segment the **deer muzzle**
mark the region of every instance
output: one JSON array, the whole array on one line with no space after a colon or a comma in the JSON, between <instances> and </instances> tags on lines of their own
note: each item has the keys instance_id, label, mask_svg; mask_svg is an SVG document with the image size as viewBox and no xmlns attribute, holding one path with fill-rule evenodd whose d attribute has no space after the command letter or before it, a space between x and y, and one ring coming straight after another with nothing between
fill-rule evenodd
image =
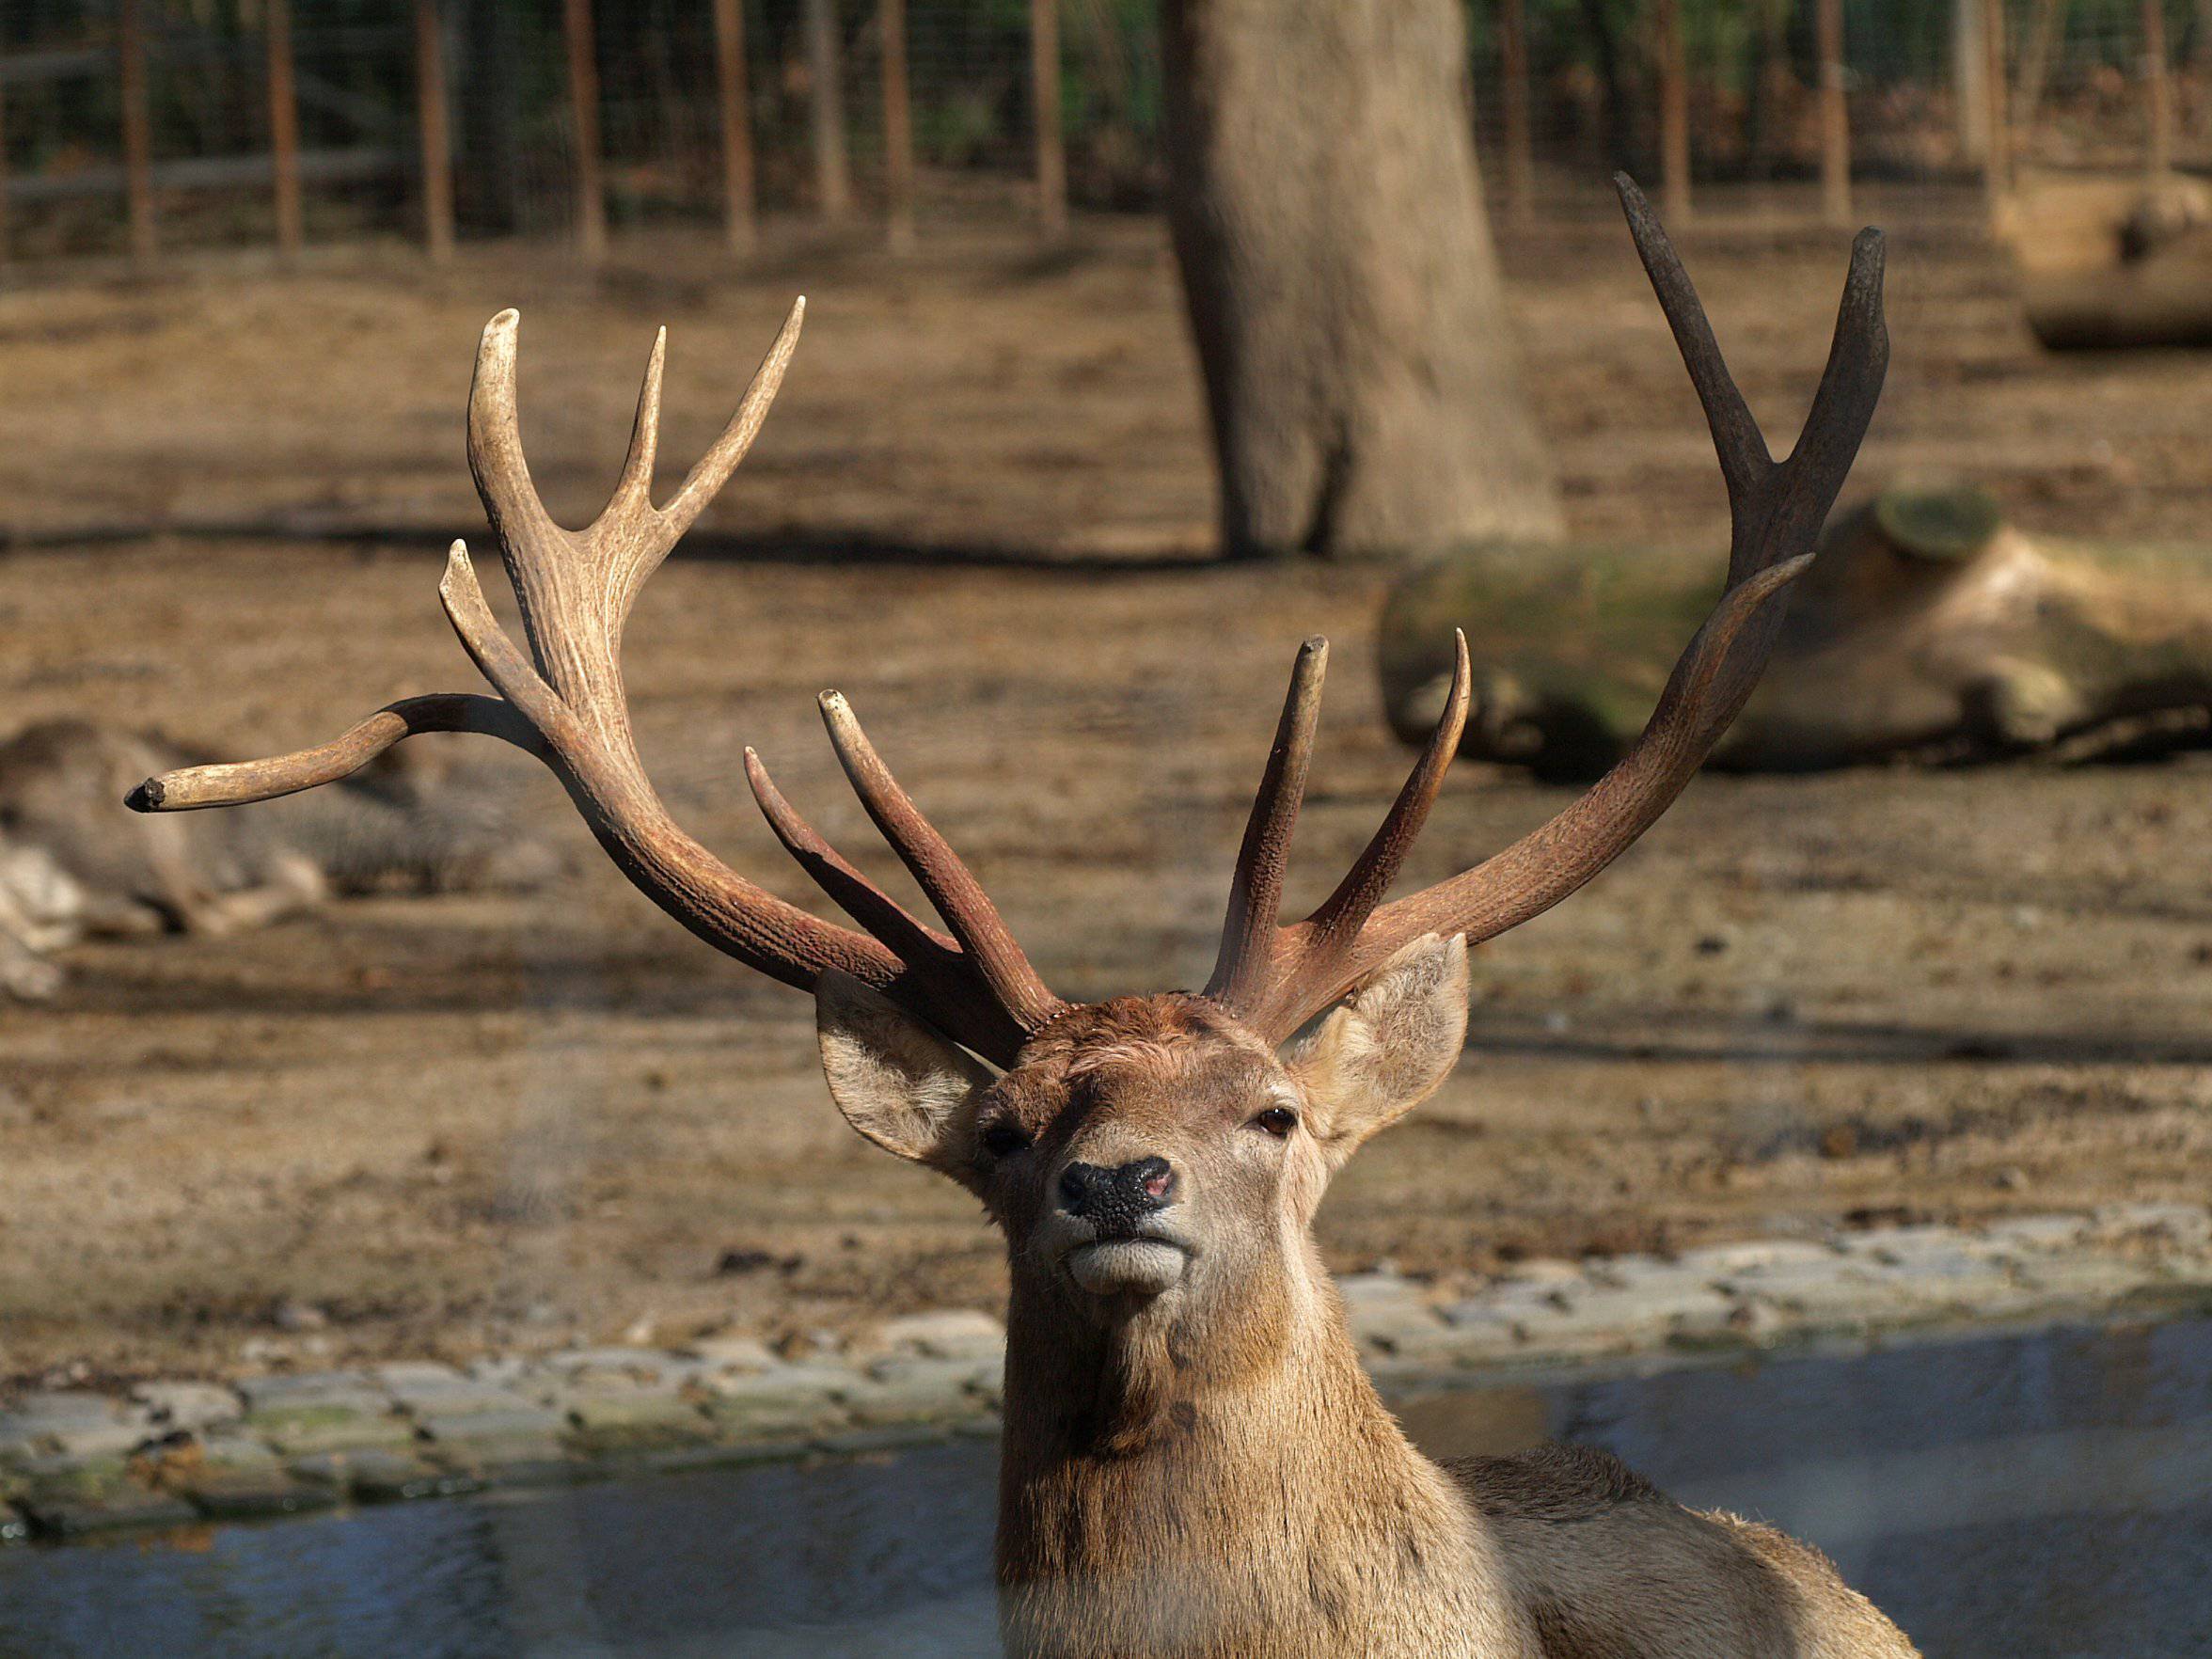
<instances>
[{"instance_id":1,"label":"deer muzzle","mask_svg":"<svg viewBox=\"0 0 2212 1659\"><path fill-rule=\"evenodd\" d=\"M1057 1182L1058 1204L1051 1224L1060 1260L1078 1288L1095 1296L1156 1295L1179 1283L1191 1256L1188 1244L1165 1219L1180 1183L1169 1161L1155 1155L1110 1168L1080 1161L1067 1164Z\"/></svg>"}]
</instances>

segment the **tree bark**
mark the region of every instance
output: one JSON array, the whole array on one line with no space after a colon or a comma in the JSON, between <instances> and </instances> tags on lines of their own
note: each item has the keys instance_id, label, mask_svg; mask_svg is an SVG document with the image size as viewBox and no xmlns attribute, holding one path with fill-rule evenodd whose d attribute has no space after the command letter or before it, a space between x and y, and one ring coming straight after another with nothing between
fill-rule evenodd
<instances>
[{"instance_id":1,"label":"tree bark","mask_svg":"<svg viewBox=\"0 0 2212 1659\"><path fill-rule=\"evenodd\" d=\"M1476 164L1463 24L1458 0L1167 0L1161 16L1167 91L1170 217L1219 456L1223 546L1227 554L1421 557L1455 545L1503 538L1556 539L1563 528L1555 474L1526 403Z\"/></svg>"}]
</instances>

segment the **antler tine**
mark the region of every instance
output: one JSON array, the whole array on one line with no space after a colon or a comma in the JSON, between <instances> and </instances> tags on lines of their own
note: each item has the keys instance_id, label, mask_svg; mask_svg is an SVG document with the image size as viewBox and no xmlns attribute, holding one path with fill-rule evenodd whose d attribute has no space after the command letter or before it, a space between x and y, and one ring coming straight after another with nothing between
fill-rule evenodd
<instances>
[{"instance_id":1,"label":"antler tine","mask_svg":"<svg viewBox=\"0 0 2212 1659\"><path fill-rule=\"evenodd\" d=\"M531 480L520 435L516 369L516 340L520 313L511 307L495 315L482 330L467 404L467 453L471 472L498 540L504 546L512 536L537 541L559 531L545 510Z\"/></svg>"},{"instance_id":2,"label":"antler tine","mask_svg":"<svg viewBox=\"0 0 2212 1659\"><path fill-rule=\"evenodd\" d=\"M725 430L693 466L674 496L657 515L671 545L686 531L743 460L758 434L780 389L795 352L805 316L806 301L803 295L798 297Z\"/></svg>"},{"instance_id":3,"label":"antler tine","mask_svg":"<svg viewBox=\"0 0 2212 1659\"><path fill-rule=\"evenodd\" d=\"M607 512L634 512L651 507L651 491L657 454L661 397L668 330L664 326L657 329L640 393L629 448Z\"/></svg>"},{"instance_id":4,"label":"antler tine","mask_svg":"<svg viewBox=\"0 0 2212 1659\"><path fill-rule=\"evenodd\" d=\"M754 750L749 746L744 751L747 778L758 805L779 841L818 887L851 917L910 963L935 956L950 959L960 955L956 940L921 922L845 859L794 808L773 781Z\"/></svg>"},{"instance_id":5,"label":"antler tine","mask_svg":"<svg viewBox=\"0 0 2212 1659\"><path fill-rule=\"evenodd\" d=\"M1644 194L1626 172L1616 172L1613 181L1639 256L1705 414L1731 505L1758 484L1774 464L1763 434L1736 385L1719 347L1708 317L1663 225Z\"/></svg>"},{"instance_id":6,"label":"antler tine","mask_svg":"<svg viewBox=\"0 0 2212 1659\"><path fill-rule=\"evenodd\" d=\"M1252 807L1235 867L1220 951L1206 993L1235 1004L1271 970L1290 841L1302 804L1320 704L1327 662L1328 640L1317 635L1301 643L1275 735Z\"/></svg>"},{"instance_id":7,"label":"antler tine","mask_svg":"<svg viewBox=\"0 0 2212 1659\"><path fill-rule=\"evenodd\" d=\"M1035 972L993 904L966 865L903 789L870 743L844 695L833 690L823 692L817 701L833 748L861 804L950 928L980 980L999 1003L1033 1032L1065 1007Z\"/></svg>"},{"instance_id":8,"label":"antler tine","mask_svg":"<svg viewBox=\"0 0 2212 1659\"><path fill-rule=\"evenodd\" d=\"M955 939L920 921L851 863L794 808L774 782L754 750L745 750L747 777L756 800L781 844L820 889L872 935L885 942L908 965L916 1009L943 1029L971 1033L963 1039L981 1052L1012 1055L1033 1032L1000 1003L976 969L974 960Z\"/></svg>"},{"instance_id":9,"label":"antler tine","mask_svg":"<svg viewBox=\"0 0 2212 1659\"><path fill-rule=\"evenodd\" d=\"M1643 733L1616 766L1586 794L1545 824L1472 870L1374 909L1428 811L1442 772L1434 739L1383 826L1331 899L1304 922L1272 940L1272 970L1240 988L1230 1005L1262 1032L1279 1040L1414 940L1430 933L1462 933L1477 943L1528 920L1579 889L1631 845L1676 798L1748 698L1775 646L1789 589L1811 563L1813 545L1871 423L1887 368L1888 342L1881 298L1883 239L1872 229L1856 239L1827 364L1798 442L1786 461L1775 462L1730 372L1695 290L1642 193L1624 175L1617 181L1632 233L1705 411L1730 497L1732 530L1729 579L1722 599L1680 658ZM1462 640L1453 692L1438 733L1462 719L1466 661Z\"/></svg>"},{"instance_id":10,"label":"antler tine","mask_svg":"<svg viewBox=\"0 0 2212 1659\"><path fill-rule=\"evenodd\" d=\"M1449 691L1431 736L1381 826L1335 892L1310 916L1306 924L1317 936L1331 937L1356 933L1380 904L1426 823L1460 744L1470 707L1472 688L1471 661L1464 632L1455 628L1455 665Z\"/></svg>"}]
</instances>

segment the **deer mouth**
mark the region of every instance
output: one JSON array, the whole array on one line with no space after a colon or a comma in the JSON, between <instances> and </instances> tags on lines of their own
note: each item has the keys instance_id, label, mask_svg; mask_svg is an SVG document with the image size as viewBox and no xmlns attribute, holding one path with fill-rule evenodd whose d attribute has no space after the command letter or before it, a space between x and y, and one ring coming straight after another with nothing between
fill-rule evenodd
<instances>
[{"instance_id":1,"label":"deer mouth","mask_svg":"<svg viewBox=\"0 0 2212 1659\"><path fill-rule=\"evenodd\" d=\"M1182 1278L1190 1258L1188 1249L1175 1240L1156 1235L1140 1235L1095 1240L1073 1247L1061 1258L1068 1275L1079 1288L1094 1296L1158 1295L1175 1287Z\"/></svg>"}]
</instances>

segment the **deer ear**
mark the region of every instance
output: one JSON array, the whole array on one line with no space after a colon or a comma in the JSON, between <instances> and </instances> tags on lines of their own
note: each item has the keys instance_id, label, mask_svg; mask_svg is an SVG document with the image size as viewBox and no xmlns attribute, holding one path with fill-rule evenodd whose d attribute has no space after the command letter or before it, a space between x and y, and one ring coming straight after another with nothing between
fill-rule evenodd
<instances>
[{"instance_id":1,"label":"deer ear","mask_svg":"<svg viewBox=\"0 0 2212 1659\"><path fill-rule=\"evenodd\" d=\"M834 1101L848 1123L864 1137L896 1155L952 1173L962 1161L959 1149L972 1114L963 1110L976 1091L993 1080L984 1065L861 982L836 970L825 970L816 981L817 1032L823 1068Z\"/></svg>"},{"instance_id":2,"label":"deer ear","mask_svg":"<svg viewBox=\"0 0 2212 1659\"><path fill-rule=\"evenodd\" d=\"M1469 985L1465 939L1426 935L1402 948L1308 1034L1296 1040L1284 1057L1320 1120L1313 1126L1332 1166L1342 1163L1364 1142L1430 1095L1444 1082L1462 1052L1468 1015Z\"/></svg>"}]
</instances>

